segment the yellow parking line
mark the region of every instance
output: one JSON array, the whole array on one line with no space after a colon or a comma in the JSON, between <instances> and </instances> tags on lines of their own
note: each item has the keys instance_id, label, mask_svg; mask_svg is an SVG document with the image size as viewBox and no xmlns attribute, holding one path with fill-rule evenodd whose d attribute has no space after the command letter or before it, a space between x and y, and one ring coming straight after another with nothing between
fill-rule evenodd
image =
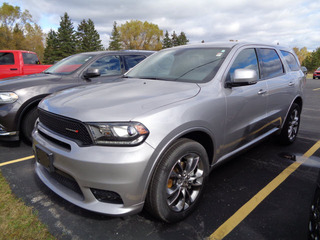
<instances>
[{"instance_id":1,"label":"yellow parking line","mask_svg":"<svg viewBox=\"0 0 320 240\"><path fill-rule=\"evenodd\" d=\"M320 147L320 139L316 144L307 151L302 157L298 158L297 162L293 163L284 170L274 179L265 187L261 190L252 198L235 213L224 223L208 238L211 240L221 240L227 235L256 208L259 204L285 180L303 163L317 151Z\"/></svg>"},{"instance_id":2,"label":"yellow parking line","mask_svg":"<svg viewBox=\"0 0 320 240\"><path fill-rule=\"evenodd\" d=\"M313 91L316 91L320 90L320 88L315 88L317 89L313 89Z\"/></svg>"},{"instance_id":3,"label":"yellow parking line","mask_svg":"<svg viewBox=\"0 0 320 240\"><path fill-rule=\"evenodd\" d=\"M27 160L34 158L34 155L30 156L14 160L2 163L0 163L0 167L11 164L18 162L24 161Z\"/></svg>"}]
</instances>

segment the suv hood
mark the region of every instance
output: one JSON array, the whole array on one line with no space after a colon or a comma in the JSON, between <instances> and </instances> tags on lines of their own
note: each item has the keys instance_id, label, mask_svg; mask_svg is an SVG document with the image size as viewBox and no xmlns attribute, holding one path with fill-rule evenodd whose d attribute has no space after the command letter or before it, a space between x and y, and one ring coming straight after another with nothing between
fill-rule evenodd
<instances>
[{"instance_id":1,"label":"suv hood","mask_svg":"<svg viewBox=\"0 0 320 240\"><path fill-rule=\"evenodd\" d=\"M200 87L194 83L189 83L155 80L133 79L120 80L116 82L69 89L53 94L46 98L40 103L39 107L47 111L57 114L80 120L84 122L126 121L128 121L149 111L169 104L191 98L199 93Z\"/></svg>"}]
</instances>

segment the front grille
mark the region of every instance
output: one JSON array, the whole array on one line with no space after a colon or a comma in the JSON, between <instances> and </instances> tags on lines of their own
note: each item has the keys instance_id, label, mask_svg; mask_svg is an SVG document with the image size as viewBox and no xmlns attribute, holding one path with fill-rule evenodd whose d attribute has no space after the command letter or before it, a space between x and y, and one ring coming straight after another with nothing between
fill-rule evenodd
<instances>
[{"instance_id":1,"label":"front grille","mask_svg":"<svg viewBox=\"0 0 320 240\"><path fill-rule=\"evenodd\" d=\"M81 196L82 200L84 198L83 194L79 186L75 180L69 175L59 170L55 169L55 172L51 173L48 173L52 176L51 177L64 186L68 188Z\"/></svg>"},{"instance_id":2,"label":"front grille","mask_svg":"<svg viewBox=\"0 0 320 240\"><path fill-rule=\"evenodd\" d=\"M50 113L46 111L38 109L39 117L40 122L45 126L52 131L61 135L69 139L74 141L80 146L90 145L93 143L89 133L85 125L80 121L70 118Z\"/></svg>"}]
</instances>

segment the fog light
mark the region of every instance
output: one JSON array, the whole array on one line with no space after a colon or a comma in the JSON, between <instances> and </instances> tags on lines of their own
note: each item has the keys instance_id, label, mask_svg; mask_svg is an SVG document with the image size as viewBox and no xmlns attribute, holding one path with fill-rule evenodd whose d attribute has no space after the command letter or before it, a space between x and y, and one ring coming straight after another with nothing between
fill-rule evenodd
<instances>
[{"instance_id":1,"label":"fog light","mask_svg":"<svg viewBox=\"0 0 320 240\"><path fill-rule=\"evenodd\" d=\"M101 202L117 204L123 204L123 202L119 194L115 193L115 192L98 189L95 189L91 188L91 190L97 200Z\"/></svg>"}]
</instances>

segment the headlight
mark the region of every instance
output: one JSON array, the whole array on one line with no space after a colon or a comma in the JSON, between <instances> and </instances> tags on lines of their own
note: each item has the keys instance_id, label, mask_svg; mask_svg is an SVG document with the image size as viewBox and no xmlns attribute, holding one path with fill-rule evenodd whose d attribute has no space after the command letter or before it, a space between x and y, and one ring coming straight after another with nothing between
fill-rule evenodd
<instances>
[{"instance_id":1,"label":"headlight","mask_svg":"<svg viewBox=\"0 0 320 240\"><path fill-rule=\"evenodd\" d=\"M100 145L129 145L131 146L138 145L144 141L147 137L149 133L148 129L142 124L137 122L129 122L125 123L87 123L91 131L95 144Z\"/></svg>"},{"instance_id":2,"label":"headlight","mask_svg":"<svg viewBox=\"0 0 320 240\"><path fill-rule=\"evenodd\" d=\"M13 92L0 92L0 104L7 103L11 103L15 102L18 98L18 95Z\"/></svg>"}]
</instances>

